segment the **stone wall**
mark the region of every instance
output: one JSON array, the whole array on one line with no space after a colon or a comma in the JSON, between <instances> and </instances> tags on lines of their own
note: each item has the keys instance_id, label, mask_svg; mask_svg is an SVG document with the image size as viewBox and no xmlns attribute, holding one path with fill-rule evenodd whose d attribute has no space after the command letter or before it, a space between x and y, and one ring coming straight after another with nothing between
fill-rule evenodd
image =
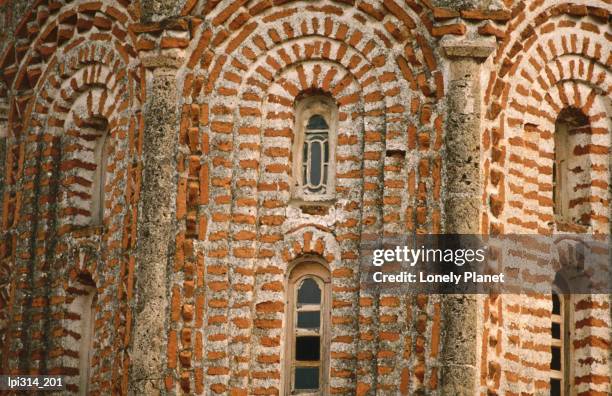
<instances>
[{"instance_id":1,"label":"stone wall","mask_svg":"<svg viewBox=\"0 0 612 396\"><path fill-rule=\"evenodd\" d=\"M329 394L547 394L551 303L549 296L399 296L360 289L359 244L378 237L422 233L554 233L552 169L555 123L561 109L579 108L589 119L589 128L574 133L573 205L588 226L570 231L610 234L610 161L610 4L605 1L443 1L351 0L307 2L263 1L1 1L0 14L7 21L0 33L0 132L2 221L0 231L0 360L3 373L60 373L67 376L70 391L77 392L79 381L79 316L69 309L85 286L97 288L90 391L95 394L283 394L287 269L300 257L317 257L331 269L332 293ZM312 93L328 96L338 105L334 200L307 205L291 196L295 103ZM607 394L610 390L610 298L599 295L575 299L575 383L578 394ZM108 134L103 224L92 222L96 165L94 143L100 134Z\"/></svg>"}]
</instances>

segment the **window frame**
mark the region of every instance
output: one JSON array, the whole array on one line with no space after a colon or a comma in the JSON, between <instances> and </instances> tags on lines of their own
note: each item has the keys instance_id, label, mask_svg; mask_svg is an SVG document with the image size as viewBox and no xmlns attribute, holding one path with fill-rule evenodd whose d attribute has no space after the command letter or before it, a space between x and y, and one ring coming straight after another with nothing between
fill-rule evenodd
<instances>
[{"instance_id":1,"label":"window frame","mask_svg":"<svg viewBox=\"0 0 612 396\"><path fill-rule=\"evenodd\" d=\"M561 288L555 285L551 292L551 304L554 293L558 296L560 305L560 310L558 315L553 313L551 308L551 364L552 362L552 347L556 347L560 348L560 370L549 369L549 383L554 379L559 379L561 383L561 394L558 396L574 396L573 387L573 368L571 363L573 330L573 317L571 307L571 296L563 291ZM553 338L552 331L552 323L556 323L560 325L560 339Z\"/></svg>"},{"instance_id":2,"label":"window frame","mask_svg":"<svg viewBox=\"0 0 612 396\"><path fill-rule=\"evenodd\" d=\"M306 259L295 263L287 277L286 324L284 358L284 395L316 396L329 394L330 348L331 298L331 275L326 266L316 259ZM313 335L314 331L297 328L297 295L301 282L308 278L313 279L321 289L320 318L320 363L316 365L300 362L299 367L320 367L319 376L319 389L315 391L300 391L294 390L294 373L297 366L295 358L296 346L296 338L298 331L304 335Z\"/></svg>"},{"instance_id":3,"label":"window frame","mask_svg":"<svg viewBox=\"0 0 612 396\"><path fill-rule=\"evenodd\" d=\"M589 117L579 108L572 106L567 106L558 112L554 125L553 145L552 180L553 219L555 231L588 232L592 225L592 221L583 224L576 207L571 207L570 203L577 197L572 194L572 186L568 184L568 176L572 171L572 163L576 158L572 149L577 143L575 136L577 130L586 129L590 131L591 125ZM585 203L589 208L586 212L590 211L591 203Z\"/></svg>"},{"instance_id":4,"label":"window frame","mask_svg":"<svg viewBox=\"0 0 612 396\"><path fill-rule=\"evenodd\" d=\"M335 158L338 118L338 107L332 99L323 95L313 95L300 100L296 103L295 110L294 139L292 150L293 157L292 176L292 195L294 199L305 201L325 201L335 199L335 173L336 163ZM306 127L310 118L317 114L323 116L328 125L328 136L329 154L327 180L324 193L309 192L305 191L302 169L304 164L303 151L306 135Z\"/></svg>"},{"instance_id":5,"label":"window frame","mask_svg":"<svg viewBox=\"0 0 612 396\"><path fill-rule=\"evenodd\" d=\"M94 159L96 166L93 176L92 185L90 222L92 226L99 226L103 225L104 219L106 192L106 186L108 169L108 150L109 138L108 133L103 132L96 139L94 149Z\"/></svg>"}]
</instances>

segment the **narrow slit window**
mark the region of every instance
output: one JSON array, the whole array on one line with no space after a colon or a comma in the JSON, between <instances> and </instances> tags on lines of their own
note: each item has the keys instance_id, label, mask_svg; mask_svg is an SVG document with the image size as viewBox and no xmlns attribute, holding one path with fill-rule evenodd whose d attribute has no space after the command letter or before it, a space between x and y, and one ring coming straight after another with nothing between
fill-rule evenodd
<instances>
[{"instance_id":1,"label":"narrow slit window","mask_svg":"<svg viewBox=\"0 0 612 396\"><path fill-rule=\"evenodd\" d=\"M564 227L573 225L588 226L591 220L590 193L590 181L588 156L581 155L579 148L584 145L584 141L591 138L591 130L588 117L579 109L572 107L567 107L560 112L555 123L554 144L554 156L552 177L553 185L553 210L557 227Z\"/></svg>"},{"instance_id":2,"label":"narrow slit window","mask_svg":"<svg viewBox=\"0 0 612 396\"><path fill-rule=\"evenodd\" d=\"M105 190L107 181L108 161L108 156L110 140L109 125L108 120L102 117L95 116L87 119L79 119L75 122L80 129L80 133L83 140L83 145L88 145L91 149L93 153L93 160L95 167L88 176L91 177L90 198L90 205L89 209L90 213L90 225L96 226L103 225L105 201Z\"/></svg>"},{"instance_id":3,"label":"narrow slit window","mask_svg":"<svg viewBox=\"0 0 612 396\"><path fill-rule=\"evenodd\" d=\"M565 123L558 123L555 132L555 147L553 167L553 190L554 212L558 221L566 221L569 215L569 204L567 186L569 153L568 148L569 143L568 136L568 125Z\"/></svg>"},{"instance_id":4,"label":"narrow slit window","mask_svg":"<svg viewBox=\"0 0 612 396\"><path fill-rule=\"evenodd\" d=\"M108 139L107 134L103 134L95 140L94 157L96 164L93 183L91 217L93 225L102 225L104 216L105 190L108 162L107 164Z\"/></svg>"}]
</instances>

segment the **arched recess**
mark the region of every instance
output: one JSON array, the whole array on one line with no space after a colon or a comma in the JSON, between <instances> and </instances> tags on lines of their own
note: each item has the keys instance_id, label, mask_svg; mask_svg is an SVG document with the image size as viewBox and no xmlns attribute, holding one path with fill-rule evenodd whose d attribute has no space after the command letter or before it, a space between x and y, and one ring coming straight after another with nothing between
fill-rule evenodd
<instances>
[{"instance_id":1,"label":"arched recess","mask_svg":"<svg viewBox=\"0 0 612 396\"><path fill-rule=\"evenodd\" d=\"M307 6L305 13L294 2L256 11L256 2L232 5L243 19L236 20L223 11L230 3L221 2L204 11L197 4L188 12L205 15L206 22L197 29L184 75L184 100L180 150L185 160L179 180L177 205L182 228L179 245L188 246L179 256L181 263L201 262L208 283L188 293L185 304L206 304L200 323L207 323L211 335L203 356L220 356L214 359L191 359L196 374L178 369L171 386L199 392L229 390L252 392L280 388L278 353L282 348L264 335L277 333L283 312L259 314L254 307L266 303L283 304L283 297L277 289L287 268L277 246L286 246L286 230L309 223L323 225L336 233L344 266L334 276L338 336L333 346L348 352L332 358L334 392L350 392L379 378L391 389L396 389L402 367L394 361L408 358L387 353L409 342L406 338L380 341L383 351L379 365L392 368L380 376L376 372L379 340L371 336L378 331L377 299L359 290L358 249L361 236L374 237L382 233L434 229L439 225L440 151L443 121L439 99L443 96L443 81L425 28L409 22L428 15L421 5L393 7L394 2L387 2L394 12L330 2ZM336 168L338 200L330 205L303 210L290 204L289 185L294 104L297 97L315 91L326 93L339 105L338 163ZM395 315L399 320L382 323L381 329L392 331L408 326L406 315ZM389 318L406 307L405 299L384 309ZM428 381L433 372L414 378L415 389ZM181 317L170 334L178 334L186 325ZM361 379L344 375L358 366ZM175 287L180 291L182 274L176 274ZM360 295L374 304L359 306ZM390 180L384 193L379 180ZM360 314L368 319L359 324L355 318ZM382 201L389 216L383 218ZM417 353L425 356L428 346ZM422 310L434 309L425 303ZM203 334L198 324L195 334ZM200 274L192 278L197 285Z\"/></svg>"},{"instance_id":2,"label":"arched recess","mask_svg":"<svg viewBox=\"0 0 612 396\"><path fill-rule=\"evenodd\" d=\"M553 211L557 230L562 231L579 227L589 228L592 219L591 198L592 194L591 171L593 165L587 156L586 160L580 157L588 153L584 151L592 145L590 137L592 133L589 120L581 110L573 106L569 106L560 111L555 122L554 139L553 178Z\"/></svg>"},{"instance_id":3,"label":"arched recess","mask_svg":"<svg viewBox=\"0 0 612 396\"><path fill-rule=\"evenodd\" d=\"M305 255L293 261L287 271L286 280L286 290L284 348L282 362L283 383L280 394L290 394L297 390L299 392L314 390L313 394L329 394L331 327L331 276L325 260L315 255Z\"/></svg>"},{"instance_id":4,"label":"arched recess","mask_svg":"<svg viewBox=\"0 0 612 396\"><path fill-rule=\"evenodd\" d=\"M84 246L95 246L89 256L91 277L98 286L98 299L117 301L112 305L105 305L98 313L103 320L95 345L102 345L106 353L95 361L89 391L121 392L127 385L129 361L125 359L131 314L129 310L130 251L135 245L136 214L140 174L138 137L140 132L141 75L127 27L133 20L133 7L122 1L111 6L100 3L56 3L52 8L45 2L37 2L25 15L15 31L16 42L10 42L0 60L0 69L9 89L9 140L6 198L8 211L3 212L2 251L13 262L14 273L23 274L11 280L11 318L19 312L23 321L30 323L20 334L14 331L22 324L15 320L6 331L10 338L3 347L4 367L14 370L61 373L72 390L78 389L79 365L65 364L75 350L68 348L60 354L56 353L71 336L51 337L51 331L70 322L71 274L79 260L74 253ZM95 135L107 134L109 167L104 185L106 208L103 226L90 224L93 173L97 167L88 129ZM32 337L38 332L42 337Z\"/></svg>"},{"instance_id":5,"label":"arched recess","mask_svg":"<svg viewBox=\"0 0 612 396\"><path fill-rule=\"evenodd\" d=\"M608 26L609 5L604 2L547 2L524 4L506 30L506 38L490 61L492 70L486 82L485 101L486 109L482 143L487 154L482 163L487 178L484 203L483 228L492 233L527 233L580 232L609 234L610 170L610 91L612 75L607 60L611 55L606 33ZM549 339L540 336L525 341L525 332L529 331L528 322L534 318L528 307L549 310L549 296L524 296L503 295L491 297L485 304L493 311L487 321L483 345L501 345L483 354L481 392L535 392L540 389L548 389L549 354L534 356L532 350L549 350ZM569 189L581 192L574 197L572 205L580 211L581 224L560 227L555 218L555 143L557 122L567 108L579 109L590 127L575 131L572 152L577 162L572 169ZM575 299L576 315L575 320L581 327L576 355L600 356L605 351L586 345L600 325L593 329L584 321L599 315L610 316L600 309L601 296L585 296ZM585 379L588 371L610 378L598 364L591 366L577 358L574 373L577 392L602 391L603 387ZM525 367L533 368L531 379L520 376ZM540 322L543 327L550 327L550 321ZM551 282L555 275L551 268L549 274ZM511 367L499 373L496 368ZM514 358L521 363L513 367ZM504 314L503 323L498 319Z\"/></svg>"},{"instance_id":6,"label":"arched recess","mask_svg":"<svg viewBox=\"0 0 612 396\"><path fill-rule=\"evenodd\" d=\"M65 385L67 389L80 395L88 395L93 381L92 374L92 367L96 359L94 343L96 339L96 314L98 310L98 304L97 287L90 274L86 272L80 272L71 280L66 295L67 308L63 326L68 332L62 343L62 347L71 354L63 358L64 366L77 370L78 378L68 378Z\"/></svg>"}]
</instances>

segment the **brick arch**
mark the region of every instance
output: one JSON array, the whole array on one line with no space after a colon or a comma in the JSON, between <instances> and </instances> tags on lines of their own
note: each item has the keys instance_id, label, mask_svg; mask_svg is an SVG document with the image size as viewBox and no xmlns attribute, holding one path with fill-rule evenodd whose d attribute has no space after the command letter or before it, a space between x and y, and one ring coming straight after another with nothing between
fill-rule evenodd
<instances>
[{"instance_id":1,"label":"brick arch","mask_svg":"<svg viewBox=\"0 0 612 396\"><path fill-rule=\"evenodd\" d=\"M505 33L507 38L498 48L492 61L494 69L488 79L484 98L486 109L483 136L483 147L489 154L484 161L486 191L483 204L490 209L483 217L483 228L493 233L550 233L552 216L552 159L555 123L559 112L570 105L581 109L589 119L595 131L580 142L586 147L594 145L610 153L609 95L610 90L609 43L601 33L606 27L610 7L601 2L584 4L553 4L549 2L535 2L517 10ZM489 391L544 392L548 389L548 354L533 355L533 351L546 351L550 344L545 335L536 335L528 323L535 320L544 328L551 325L548 316L551 305L549 296L531 296L526 299L509 295L493 296L485 302L486 320L483 344L491 347L483 349L481 365L481 392ZM610 341L591 336L599 331L586 324L595 317L608 317L609 313L602 309L602 299L589 297L575 301L575 310L581 329L577 334L575 355L604 356L606 352L596 346ZM599 170L592 185L604 186L590 197L609 206L607 195L609 173L607 157L593 151L589 156L587 169L594 164ZM575 377L578 393L603 390L599 385L588 384L584 377L590 371L609 383L609 373L598 372L599 368L588 363L577 363ZM608 233L609 215L607 208L595 208L594 231ZM531 378L522 377L523 366L532 370ZM521 363L515 367L507 365L510 361Z\"/></svg>"},{"instance_id":2,"label":"brick arch","mask_svg":"<svg viewBox=\"0 0 612 396\"><path fill-rule=\"evenodd\" d=\"M16 42L10 43L0 58L0 70L3 70L2 76L9 87L16 91L35 88L47 65L53 64L58 47L70 48L85 41L85 37L93 35L94 40L108 41L113 42L115 49L125 60L136 55L126 28L128 23L133 22L131 12L118 5L111 6L95 2L84 3L77 7L77 11L74 10L74 4L68 4L49 10L43 1L38 1L39 5L34 5L26 14L19 23L16 29L17 40L26 40L31 44L25 48ZM92 27L98 30L92 32ZM123 44L124 39L128 43ZM35 32L33 36L30 32Z\"/></svg>"},{"instance_id":3,"label":"brick arch","mask_svg":"<svg viewBox=\"0 0 612 396\"><path fill-rule=\"evenodd\" d=\"M551 140L555 130L556 117L564 108L573 107L583 110L589 120L591 136L584 139L581 145L574 148L586 154L584 171L594 166L604 173L609 172L607 155L610 145L609 131L610 129L605 102L609 101L601 90L578 76L573 78L560 80L545 90L539 90L537 99L524 97L519 101L528 100L528 105L520 105L518 101L512 101L507 112L508 132L508 159L516 158L517 162L511 160L508 166L510 170L506 180L515 187L509 186L508 196L522 193L515 189L537 181L531 180L529 174L541 172L537 182L548 187L535 196L524 196L517 200L508 199L512 208L512 201L526 205L530 202L534 202L538 208L532 208L533 212L524 214L528 216L538 213L538 230L549 228L546 224L552 222L552 181L548 180L552 170L552 155ZM589 214L593 220L592 227L597 232L606 232L609 226L605 193L607 189L606 176L598 180L583 180L583 183L594 184L597 190L603 186L604 196L599 193L588 193L590 201L595 204L601 199L603 207L593 208L595 212ZM518 218L509 216L506 221L529 229L526 224L522 225ZM580 175L576 174L576 178L580 181ZM582 188L579 183L574 188ZM604 70L600 76L606 76ZM581 176L588 176L587 171ZM519 152L528 153L522 156Z\"/></svg>"},{"instance_id":4,"label":"brick arch","mask_svg":"<svg viewBox=\"0 0 612 396\"><path fill-rule=\"evenodd\" d=\"M590 17L599 23L606 23L610 15L609 6L605 0L596 0L594 5L591 1L580 0L573 2L565 2L545 1L529 3L525 1L519 1L514 5L513 18L504 33L509 37L495 50L494 63L500 66L505 63L506 67L500 71L505 74L504 70L510 68L513 58L523 50L522 44L526 43L529 47L536 41L535 37L539 34L548 34L557 28L578 27L587 32L593 32L593 26L586 26L566 19L561 25L555 25L555 18L567 16L594 24L586 17Z\"/></svg>"},{"instance_id":5,"label":"brick arch","mask_svg":"<svg viewBox=\"0 0 612 396\"><path fill-rule=\"evenodd\" d=\"M257 224L264 224L265 229L264 235L279 235L283 233L280 229L281 225L276 223L279 221L285 222L280 217L275 215L274 202L281 202L286 201L287 197L276 197L270 188L278 184L279 187L285 184L282 180L277 182L273 180L261 179L266 174L273 175L266 172L262 165L260 169L256 162L264 163L258 159L260 155L267 156L263 153L272 148L266 146L265 140L287 137L291 135L292 125L285 127L279 127L280 124L275 125L279 128L268 128L264 123L261 127L255 119L251 120L251 116L244 115L241 122L245 127L246 131L245 135L248 139L248 145L245 140L241 140L240 145L234 143L235 151L234 164L233 168L234 176L238 178L238 183L242 183L244 179L250 180L250 172L254 172L255 175L259 174L259 177L255 176L254 180L259 179L253 186L253 190L245 192L241 189L237 187L231 189L231 196L234 197L231 212L233 221L228 225L229 229L239 226L241 227L241 232L257 234L262 234L261 228L255 226L254 224L250 226L242 220L248 218L250 210L246 204L250 197L257 193L260 197L259 200L262 204L254 208L258 217ZM275 245L268 246L265 237L257 247L253 247L253 242L248 242L246 246L250 245L253 253L257 252L258 259L254 259L255 263L259 260L265 260L273 251L278 250L275 246L280 242L275 239L267 241ZM264 97L262 100L264 104L261 114L255 117L265 119L267 118L266 114L270 112L277 114L283 113L278 107L278 96L270 100ZM295 72L295 68L285 68L281 74L277 79L278 83L285 85L290 84L294 85L299 82L296 77L292 81L285 76L293 71ZM326 66L331 67L330 64L324 64L314 61L307 63L299 63L296 67L302 68L303 71L311 69L318 66L325 68ZM229 249L234 252L239 251L241 255L246 253L243 242L235 242L230 244ZM244 332L246 338L252 329L249 325L236 329L231 334ZM229 322L236 321L240 318L241 311L237 311L233 314L230 309L229 314ZM256 286L255 290L265 289L267 284L281 281L277 280L268 282L264 281L259 281L259 286ZM254 153L249 149L241 149L242 145L247 146L253 145L258 148ZM237 288L230 297L239 294L242 284L238 283ZM245 263L251 256L247 257L241 256L241 263ZM294 92L296 97L299 95L300 89ZM271 104L275 111L267 110ZM257 355L253 354L251 359L257 359ZM235 268L229 267L230 274ZM237 126L239 136L241 128ZM281 296L280 303L282 304L283 299ZM278 320L282 320L282 313L281 315ZM293 98L288 100L293 103ZM246 166L239 171L241 166ZM258 322L255 318L255 323L264 323ZM282 275L278 272L277 277ZM313 88L311 84L308 88ZM247 349L249 345L244 345ZM285 122L290 120L284 119ZM271 87L271 91L275 90ZM267 98L271 98L270 94ZM253 128L253 132L249 131ZM282 149L274 149L278 151ZM253 165L249 164L253 161ZM262 359L266 359L265 355ZM257 370L254 370L256 375Z\"/></svg>"},{"instance_id":6,"label":"brick arch","mask_svg":"<svg viewBox=\"0 0 612 396\"><path fill-rule=\"evenodd\" d=\"M263 128L261 164L265 164L290 165L292 160L288 157L273 158L265 154L271 149L280 149L291 154L293 145L293 104L300 96L301 92L311 89L327 92L338 104L338 138L336 170L336 189L338 202L346 202L349 198L350 185L356 188L351 193L358 197L358 201L363 202L363 190L351 181L368 179L361 171L362 160L358 158L356 165L350 158L342 158L341 152L348 152L350 148L359 153L363 153L364 147L373 150L375 145L380 143L367 143L364 137L364 120L368 118L370 123L377 123L384 131L384 115L367 117L363 114L364 100L358 82L354 78L347 84L343 76L350 73L339 65L315 60L301 63L285 69L269 90L262 109ZM273 243L260 242L259 249L274 250L279 244L289 250L308 250L308 246L298 247L291 239L287 240L287 233L307 220L293 222L291 218L303 216L319 223L320 218L301 214L299 208L292 208L285 214L281 214L282 223L265 225L266 232L284 235L282 242ZM268 173L262 165L259 174L259 195L264 201L281 202L281 206L289 205L288 191L265 191L263 186L276 183L288 186L291 171L288 169L279 174ZM332 284L338 286L351 284L357 291L356 266L345 261L337 266L331 264ZM358 219L356 224L334 224L333 228L339 241L344 240L343 247L338 249L335 254L337 259L350 250L349 237L360 235L360 223ZM331 387L337 390L348 385L350 388L350 382L338 377L340 360L336 359L333 352L342 348L341 344L332 339L332 376L336 382ZM259 224L266 219L276 218L277 209L268 208L264 205L258 209ZM357 316L356 306L345 308L333 308L332 317ZM351 325L343 326L339 322L336 328L337 341L348 332L354 331ZM325 82L326 71L339 68L338 77L327 84ZM334 292L335 298L358 300L357 294ZM333 89L335 82L344 81L346 87L337 90ZM327 209L332 212L350 214L340 207ZM265 283L256 277L256 290L265 287ZM281 252L281 257L277 257L275 264L285 259L285 252ZM281 282L284 274L280 273L275 276L276 282ZM284 293L280 293L276 298L281 302L285 301ZM375 209L365 205L364 214ZM320 69L320 78L314 78L316 69ZM308 84L304 85L303 75L308 76ZM278 319L283 321L283 312L279 312ZM321 216L325 218L333 218L332 214ZM265 227L259 226L260 234ZM374 104L373 108L385 106ZM379 197L381 192L372 192ZM371 165L365 165L365 169L370 169ZM331 236L330 229L326 235ZM348 308L350 315L345 312Z\"/></svg>"},{"instance_id":7,"label":"brick arch","mask_svg":"<svg viewBox=\"0 0 612 396\"><path fill-rule=\"evenodd\" d=\"M95 44L86 44L76 48L63 58L62 66L49 73L44 84L40 87L39 94L31 105L35 116L25 123L32 128L31 134L38 134L43 127L48 140L57 140L62 159L67 161L59 165L64 176L60 183L70 191L70 185L87 183L78 176L78 170L86 171L91 168L91 163L78 152L83 149L83 142L79 141L78 128L89 118L103 118L108 124L108 132L115 143L116 150L125 150L127 146L127 130L130 126L134 127L135 119L129 115L130 107L139 105L138 98L126 96L127 91L134 88L134 81L129 81L125 72L117 74L104 64L109 64L116 69L127 69L121 58L103 46L99 47ZM125 173L125 166L115 166L115 173ZM118 164L124 164L123 158L116 158ZM119 191L115 189L110 193L117 195ZM68 228L61 232L70 232Z\"/></svg>"},{"instance_id":8,"label":"brick arch","mask_svg":"<svg viewBox=\"0 0 612 396\"><path fill-rule=\"evenodd\" d=\"M346 374L358 370L364 383L371 382L366 376L376 377L376 359L357 358L358 330L367 335L367 343L359 346L375 358L378 342L372 335L377 333L378 309L369 305L361 312L357 274L358 261L351 248L363 234L373 237L383 232L435 228L440 209L426 203L438 199L441 159L438 153L442 139L442 110L438 102L444 92L434 53L429 48L427 33L417 28L405 36L393 26L395 12L401 15L401 6L381 18L374 7L364 14L364 6L342 8L340 14L356 16L354 25L323 3L323 9L310 12L315 19L292 13L292 4L280 5L234 24L230 14L216 20L218 14L209 11L188 49L192 52L181 77L185 95L181 124L177 216L181 231L178 237L177 269L202 260L207 284L194 293L181 285L184 276L177 271L173 278L173 307L196 306L196 325L207 323L208 340L203 343L205 359L177 350L177 336L193 319L191 315L178 315L169 334L169 368L175 368L179 359L195 370L181 369L167 384L168 389L179 387L196 393L225 391L265 393L279 389L279 345L258 328L257 316L245 318L254 309L247 302L254 298L256 303L270 301L260 290L282 278L282 261L273 245L284 239L287 165L289 159L286 142L291 139L293 103L301 92L316 89L328 92L339 105L345 123L360 132L341 136L345 144L343 178L347 181L340 195L345 194L342 209L351 219L333 226L342 247L344 269L335 277L345 283L339 290L338 321L338 354L332 363L333 391L350 394L356 390L358 379ZM384 195L380 184L384 166L395 171ZM410 152L410 161L386 159L386 152ZM381 204L384 200L393 214L383 218ZM360 312L367 318L362 325L345 317L357 318ZM404 340L385 343L386 348L402 347ZM390 382L397 372L386 370ZM356 163L365 163L363 173ZM397 325L386 326L391 333ZM188 282L199 279L188 275ZM383 364L394 364L387 357ZM405 307L392 305L388 310Z\"/></svg>"},{"instance_id":9,"label":"brick arch","mask_svg":"<svg viewBox=\"0 0 612 396\"><path fill-rule=\"evenodd\" d=\"M563 91L566 84L561 84L562 90L558 91L561 102L556 105L551 105L554 95L548 93L550 86L557 85L558 81L569 81L576 86L586 88L578 88L582 94L580 100L586 100L580 106L587 106L587 113L594 116L592 104L599 97L605 101L606 83L609 87L610 69L598 60L610 55L605 53L605 41L586 30L581 34L564 25L569 20L562 13L547 24L546 19L538 20L542 34L537 40L526 38L519 40L514 47L525 47L522 52L515 51L514 64L507 58L500 67L501 73L490 78L484 101L488 103L487 116L488 120L484 138L486 147L492 142L492 168L491 181L487 189L497 192L489 195L492 207L490 218L492 229L503 227L503 220L497 221L502 212L505 189L500 187L502 182L499 174L504 166L504 160L510 156L501 148L514 132L517 125L528 123L530 118L538 118L547 125L542 127L546 131L554 130L554 114L543 118L535 115L543 110L537 106L561 110L567 102L578 100L572 85L569 95ZM513 101L516 96L528 99L530 104L525 108L529 114L527 116L519 115ZM565 30L569 31L567 35L558 34ZM527 229L534 229L532 223ZM594 87L604 85L604 89ZM516 83L510 83L514 77ZM556 11L564 8L557 7Z\"/></svg>"},{"instance_id":10,"label":"brick arch","mask_svg":"<svg viewBox=\"0 0 612 396\"><path fill-rule=\"evenodd\" d=\"M243 27L250 27L254 21L272 22L302 14L317 15L323 15L328 17L325 21L318 24L325 28L326 34L329 37L331 21L330 17L344 17L349 18L354 22L363 25L382 25L384 29L376 29L376 35L383 39L387 48L397 43L401 44L410 39L416 39L425 52L430 52L430 48L423 40L423 34L430 36L433 24L431 16L431 5L427 3L411 2L405 5L398 4L392 0L373 4L366 1L329 1L322 4L309 4L304 7L292 5L293 1L284 2L273 7L272 3L255 1L233 2L216 1L212 2L189 2L183 10L181 14L202 15L211 22L211 26L217 33L212 40L213 46L217 46L229 36L231 31L238 31ZM427 67L433 72L435 68L435 60L432 64L429 58ZM417 21L421 22L425 28L418 26ZM406 52L415 55L410 49Z\"/></svg>"},{"instance_id":11,"label":"brick arch","mask_svg":"<svg viewBox=\"0 0 612 396\"><path fill-rule=\"evenodd\" d=\"M86 224L89 213L89 195L86 190L92 181L91 147L88 147L91 137L80 134L79 129L91 119L103 119L107 125L106 131L100 131L108 134L111 151L108 162L122 164L121 160L115 158L126 147L125 140L119 136L124 135L129 124L128 103L122 95L129 89L126 79L119 79L105 63L113 64L116 69L124 68L120 62L113 62L113 56L98 57L90 56L78 62L75 57L67 59L66 64L75 61L76 67L71 77L47 85L36 105L41 111L49 113L45 129L51 135L59 138L62 149L61 183L60 201L64 196L67 200L62 202L59 211L61 226L67 233L73 225ZM121 174L123 169L113 166L109 176ZM119 200L113 203L109 201L111 214L116 204L124 205L126 200ZM108 192L107 197L121 196L118 190ZM81 55L90 51L86 46L79 51ZM113 186L118 181L111 179L107 179ZM77 221L77 216L85 217L84 221ZM138 106L138 100L131 105Z\"/></svg>"},{"instance_id":12,"label":"brick arch","mask_svg":"<svg viewBox=\"0 0 612 396\"><path fill-rule=\"evenodd\" d=\"M127 384L128 365L125 356L124 334L130 327L126 292L131 276L128 272L129 256L124 254L135 245L136 208L134 198L139 186L138 148L136 144L141 126L139 114L130 115L126 110L140 101L140 76L136 71L135 53L127 37L127 24L133 16L117 3L112 6L91 2L49 8L40 4L29 10L17 29L17 41L10 44L0 59L2 77L10 90L7 183L8 212L3 211L4 223L10 225L3 236L1 251L11 254L16 271L28 268L35 270L23 272L27 283L36 285L32 299L12 281L10 307L24 307L26 315L38 315L45 310L55 314L31 321L31 331L49 331L56 319L60 324L64 305L60 303L67 290L60 285L71 261L71 247L83 242L101 244L102 236L93 232L59 227L61 219L55 215L63 202L58 202L55 192L64 183L79 183L78 178L54 178L60 171L61 155L79 145L74 141L63 146L61 140L71 135L62 133L65 119L75 101L88 102L88 92L97 91L107 93L90 97L90 109L95 104L109 120L110 128L122 143L116 145L115 180L109 194L113 199L107 236L120 236L104 238L109 248L104 260L108 264L105 274L100 274L103 286L101 291L105 298L119 298L117 309L113 311L107 308L102 312L104 336L100 341L106 352L96 363L100 371L94 387L103 392L118 391ZM58 370L69 377L75 374L61 362L65 355L32 357L31 362L46 358L47 370ZM5 348L21 352L27 360L30 353L36 353L38 340L29 340L22 346L19 339L8 339ZM44 265L52 262L60 269L43 281ZM29 252L28 245L36 235L36 255L15 255L15 251ZM3 367L16 367L23 364L4 353ZM125 107L112 109L108 101L115 99ZM40 216L35 229L30 228L29 219ZM12 234L25 236L11 246ZM52 347L61 343L60 337L51 341ZM9 311L1 314L11 318L15 313ZM119 90L126 100L119 99ZM106 69L106 63L115 69ZM39 190L40 198L33 192Z\"/></svg>"},{"instance_id":13,"label":"brick arch","mask_svg":"<svg viewBox=\"0 0 612 396\"><path fill-rule=\"evenodd\" d=\"M228 55L237 53L247 47L252 48L250 56L255 56L259 53L268 54L272 47L294 38L302 36L321 36L340 41L350 47L363 49L367 52L374 50L381 54L374 57L370 54L370 61L380 66L388 60L382 53L393 56L394 60L393 66L397 75L409 82L413 91L420 91L426 96L437 96L440 100L442 93L442 76L437 70L436 56L428 45L428 33L415 32L404 48L404 53L400 54L398 49L393 49L394 45L404 45L404 40L396 40L391 34L374 28L369 24L347 24L335 13L327 13L325 20L315 23L306 18L313 13L288 13L286 4L281 10L270 10L251 18L253 22L240 25L233 37L229 33L217 32L212 14L206 16L213 19L212 27L201 28L192 46L193 52L187 66L191 69L197 66L200 59L202 69L209 69L210 80L215 81ZM411 11L396 9L399 14ZM401 26L403 22L395 22L396 26ZM220 53L215 53L214 48L218 48ZM355 15L362 12L354 10ZM394 18L391 12L388 18ZM204 50L209 45L212 49ZM245 39L249 44L245 45ZM250 60L245 64L251 64ZM257 45L253 45L254 40ZM283 28L278 27L282 24Z\"/></svg>"},{"instance_id":14,"label":"brick arch","mask_svg":"<svg viewBox=\"0 0 612 396\"><path fill-rule=\"evenodd\" d=\"M285 238L281 251L281 255L288 268L291 263L305 255L314 255L319 257L325 261L331 273L341 268L340 258L338 254L340 247L335 237L331 232L331 230L314 224L300 226L288 231Z\"/></svg>"}]
</instances>

